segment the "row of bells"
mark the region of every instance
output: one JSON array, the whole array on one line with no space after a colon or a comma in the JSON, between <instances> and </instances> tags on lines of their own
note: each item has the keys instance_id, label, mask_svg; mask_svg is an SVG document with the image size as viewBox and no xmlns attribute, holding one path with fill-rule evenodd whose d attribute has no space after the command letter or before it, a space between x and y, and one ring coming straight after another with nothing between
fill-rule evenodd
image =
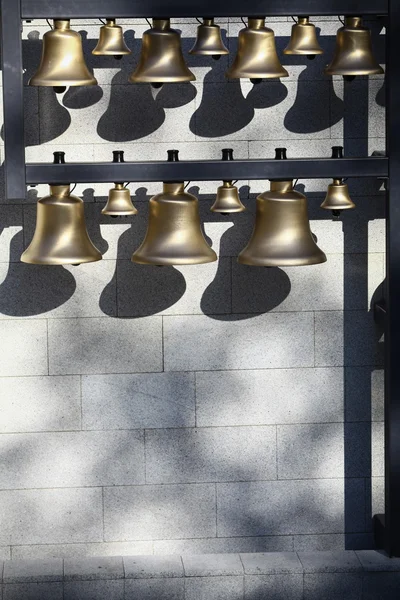
<instances>
[{"instance_id":1,"label":"row of bells","mask_svg":"<svg viewBox=\"0 0 400 600\"><path fill-rule=\"evenodd\" d=\"M30 81L30 85L63 88L67 86L94 85L98 82L85 64L81 36L70 28L70 21L66 19L54 20L54 29L44 35L42 57L38 71ZM130 82L158 84L193 81L196 76L188 69L183 56L179 32L171 28L169 19L153 19L152 28L143 33L141 54L137 67L130 77ZM288 76L277 55L274 32L265 26L265 18L248 18L248 26L240 31L236 56L226 75L229 79L249 78L256 83L265 78L279 78ZM346 17L344 26L338 30L335 54L331 63L325 70L326 75L341 75L350 77L383 73L373 54L370 30L363 26L361 16ZM316 28L307 17L300 17L293 27L290 42L284 53L290 55L305 55L311 58L323 53L317 38ZM211 19L206 19L198 28L197 40L190 53L196 55L209 55L216 58L229 53L223 42L220 27ZM116 24L115 19L108 19L105 25L101 28L99 42L93 51L95 55L110 55L119 58L131 52L125 43L122 28Z\"/></svg>"},{"instance_id":2,"label":"row of bells","mask_svg":"<svg viewBox=\"0 0 400 600\"><path fill-rule=\"evenodd\" d=\"M274 267L311 265L326 262L326 257L315 242L310 229L306 197L294 189L292 180L271 181L270 191L258 196L255 224L251 239L238 258L238 262L246 265ZM185 191L184 182L164 182L162 193L156 195L149 201L149 217L147 233L141 246L133 253L132 262L150 265L177 265L209 263L217 260L217 255L207 242L202 231L197 197ZM50 185L50 195L38 201L36 227L33 240L21 258L22 262L45 265L78 264L100 260L102 255L90 240L85 224L83 200L70 194L70 184ZM111 216L134 215L138 210L133 206L129 190L120 182L110 192L108 202L102 213ZM212 211L226 214L245 211L238 192L232 181L226 181L219 188ZM322 205L325 210L339 211L354 208L347 186L341 179L334 179ZM286 158L286 149L277 149L277 157ZM341 147L334 147L334 157L340 155ZM177 151L170 151L173 155L177 160ZM232 150L228 149L223 152L231 155Z\"/></svg>"}]
</instances>

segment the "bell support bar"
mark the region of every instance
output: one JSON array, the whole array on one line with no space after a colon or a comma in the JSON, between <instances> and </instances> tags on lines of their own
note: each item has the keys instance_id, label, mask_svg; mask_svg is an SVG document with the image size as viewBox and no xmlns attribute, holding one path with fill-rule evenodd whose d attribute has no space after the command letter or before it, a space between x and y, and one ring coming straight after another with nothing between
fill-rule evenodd
<instances>
[{"instance_id":1,"label":"bell support bar","mask_svg":"<svg viewBox=\"0 0 400 600\"><path fill-rule=\"evenodd\" d=\"M197 181L232 180L293 179L297 178L304 179L342 177L388 177L388 159L384 157L332 159L289 159L282 161L271 159L264 160L206 161L189 161L171 162L163 161L108 163L68 163L60 165L42 163L26 164L26 184L59 183L67 181L78 183L96 183L120 181L142 182L159 181Z\"/></svg>"},{"instance_id":2,"label":"bell support bar","mask_svg":"<svg viewBox=\"0 0 400 600\"><path fill-rule=\"evenodd\" d=\"M318 0L249 0L244 4L242 0L217 0L211 3L207 3L202 0L134 0L101 0L69 0L65 2L58 0L21 0L22 17L26 19L49 18L69 18L79 19L109 16L111 4L112 8L111 12L114 18L144 17L199 17L226 17L257 16L264 15L269 16L306 15L351 15L363 13L363 15L384 14L388 13L388 0Z\"/></svg>"}]
</instances>

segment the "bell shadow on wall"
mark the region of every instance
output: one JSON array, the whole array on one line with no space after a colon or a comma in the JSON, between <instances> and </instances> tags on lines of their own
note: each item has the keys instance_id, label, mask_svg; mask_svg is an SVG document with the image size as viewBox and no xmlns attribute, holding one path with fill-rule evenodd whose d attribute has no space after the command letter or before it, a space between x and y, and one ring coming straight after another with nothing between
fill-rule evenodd
<instances>
[{"instance_id":1,"label":"bell shadow on wall","mask_svg":"<svg viewBox=\"0 0 400 600\"><path fill-rule=\"evenodd\" d=\"M119 237L118 244L116 270L112 279L103 291L100 300L100 307L105 314L115 318L116 314L109 314L107 298L111 290L117 289L117 318L137 318L157 314L178 302L185 292L186 288L186 282L184 276L172 266L159 266L135 264L131 262L131 256L143 241L147 230L148 210L147 188L138 188L133 198L138 214L127 219L120 217L113 219L102 217L102 223L106 222L110 224L130 224L130 228ZM96 202L99 212L102 207Z\"/></svg>"}]
</instances>

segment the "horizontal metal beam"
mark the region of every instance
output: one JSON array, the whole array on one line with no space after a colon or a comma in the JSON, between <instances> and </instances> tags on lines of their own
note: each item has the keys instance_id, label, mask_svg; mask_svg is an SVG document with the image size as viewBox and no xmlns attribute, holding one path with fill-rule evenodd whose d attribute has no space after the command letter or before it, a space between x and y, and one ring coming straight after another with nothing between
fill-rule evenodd
<instances>
[{"instance_id":1,"label":"horizontal metal beam","mask_svg":"<svg viewBox=\"0 0 400 600\"><path fill-rule=\"evenodd\" d=\"M25 19L66 17L78 19L104 17L126 18L133 17L224 17L256 16L261 15L271 16L306 15L386 14L388 10L388 0L249 0L245 2L241 0L217 0L211 1L201 0L69 0L22 0L22 15Z\"/></svg>"},{"instance_id":2,"label":"horizontal metal beam","mask_svg":"<svg viewBox=\"0 0 400 600\"><path fill-rule=\"evenodd\" d=\"M55 183L91 183L114 182L186 181L239 180L331 178L336 177L388 177L388 160L384 157L372 157L370 158L333 159L244 160L224 161L139 162L113 163L75 163L59 165L40 163L26 165L26 180L28 184Z\"/></svg>"}]
</instances>

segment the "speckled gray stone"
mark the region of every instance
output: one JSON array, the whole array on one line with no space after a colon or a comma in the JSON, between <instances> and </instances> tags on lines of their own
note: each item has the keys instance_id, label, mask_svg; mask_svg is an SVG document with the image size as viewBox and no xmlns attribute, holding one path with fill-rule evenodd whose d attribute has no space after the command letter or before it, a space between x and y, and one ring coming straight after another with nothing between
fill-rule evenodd
<instances>
[{"instance_id":1,"label":"speckled gray stone","mask_svg":"<svg viewBox=\"0 0 400 600\"><path fill-rule=\"evenodd\" d=\"M63 581L63 561L60 559L48 559L44 560L19 560L5 561L3 575L3 583L7 584L14 583L44 582L59 581Z\"/></svg>"},{"instance_id":2,"label":"speckled gray stone","mask_svg":"<svg viewBox=\"0 0 400 600\"><path fill-rule=\"evenodd\" d=\"M164 555L166 556L130 556L123 558L125 577L128 579L145 579L158 578L183 577L184 571L181 557L172 555L170 556Z\"/></svg>"},{"instance_id":3,"label":"speckled gray stone","mask_svg":"<svg viewBox=\"0 0 400 600\"><path fill-rule=\"evenodd\" d=\"M298 555L305 573L339 573L360 572L363 570L355 552L347 551L337 552L339 551L324 551L322 552L299 552Z\"/></svg>"},{"instance_id":4,"label":"speckled gray stone","mask_svg":"<svg viewBox=\"0 0 400 600\"><path fill-rule=\"evenodd\" d=\"M201 555L191 556L190 555L183 557L184 572L186 577L209 577L235 575L243 575L244 571L242 562L238 554L205 554Z\"/></svg>"},{"instance_id":5,"label":"speckled gray stone","mask_svg":"<svg viewBox=\"0 0 400 600\"><path fill-rule=\"evenodd\" d=\"M234 576L226 577L209 577L204 576L200 577L192 577L185 580L185 600L243 600L244 588L243 577Z\"/></svg>"},{"instance_id":6,"label":"speckled gray stone","mask_svg":"<svg viewBox=\"0 0 400 600\"><path fill-rule=\"evenodd\" d=\"M308 574L304 575L304 600L319 600L322 598L329 600L361 600L362 596L362 578L361 574L349 573L320 573L316 574Z\"/></svg>"},{"instance_id":7,"label":"speckled gray stone","mask_svg":"<svg viewBox=\"0 0 400 600\"><path fill-rule=\"evenodd\" d=\"M240 554L244 569L246 575L270 575L286 573L303 573L303 568L296 553L294 552L287 553L283 552L279 553L272 552L270 553L244 554Z\"/></svg>"},{"instance_id":8,"label":"speckled gray stone","mask_svg":"<svg viewBox=\"0 0 400 600\"><path fill-rule=\"evenodd\" d=\"M95 558L74 559L68 558L64 560L64 581L84 581L101 579L103 580L120 579L124 579L124 570L122 557L101 557Z\"/></svg>"}]
</instances>

